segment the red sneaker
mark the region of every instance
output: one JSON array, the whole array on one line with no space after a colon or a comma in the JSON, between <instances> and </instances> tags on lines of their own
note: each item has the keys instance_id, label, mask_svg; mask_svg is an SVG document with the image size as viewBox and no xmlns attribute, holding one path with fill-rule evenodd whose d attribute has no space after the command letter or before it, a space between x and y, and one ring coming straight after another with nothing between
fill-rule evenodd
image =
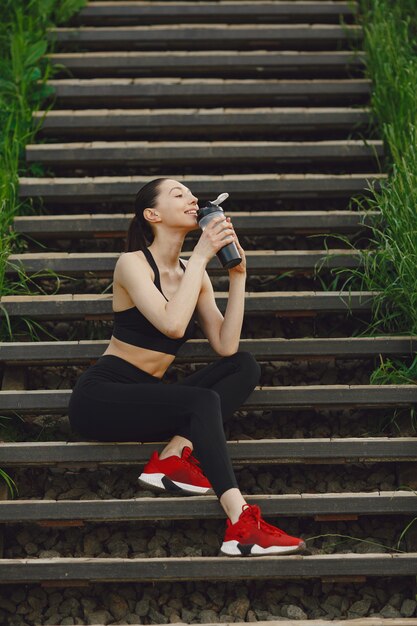
<instances>
[{"instance_id":1,"label":"red sneaker","mask_svg":"<svg viewBox=\"0 0 417 626\"><path fill-rule=\"evenodd\" d=\"M210 483L201 470L199 461L192 455L192 451L190 447L184 446L181 457L174 455L161 460L157 451L153 452L151 458L144 468L143 472L138 479L143 485L159 490L168 491L177 494L203 494L214 493Z\"/></svg>"},{"instance_id":2,"label":"red sneaker","mask_svg":"<svg viewBox=\"0 0 417 626\"><path fill-rule=\"evenodd\" d=\"M259 506L255 505L244 504L242 507L242 512L237 522L233 524L227 519L225 535L221 549L222 553L229 556L271 555L291 553L305 548L305 542L301 539L289 535L280 529L264 521L261 517L261 512Z\"/></svg>"}]
</instances>

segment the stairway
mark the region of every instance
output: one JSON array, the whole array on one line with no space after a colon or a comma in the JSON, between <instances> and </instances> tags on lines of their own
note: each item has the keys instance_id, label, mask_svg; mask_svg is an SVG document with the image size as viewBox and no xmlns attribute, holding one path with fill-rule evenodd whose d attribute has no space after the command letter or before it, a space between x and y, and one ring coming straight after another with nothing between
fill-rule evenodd
<instances>
[{"instance_id":1,"label":"stairway","mask_svg":"<svg viewBox=\"0 0 417 626\"><path fill-rule=\"evenodd\" d=\"M369 246L367 226L376 214L352 209L349 198L385 178L377 163L383 158L383 144L375 135L368 109L371 82L364 77L364 53L351 50L362 41L353 5L341 0L300 2L266 1L90 2L67 27L49 33L57 45L51 59L63 67L50 83L56 93L53 110L35 113L39 141L26 147L26 162L42 167L42 175L21 177L20 198L33 198L39 214L15 217L14 228L27 242L27 252L10 255L7 274L15 277L21 267L44 289L44 295L1 297L1 307L15 323L24 317L42 325L39 342L21 332L21 340L0 344L0 361L3 371L0 405L2 414L22 414L29 424L48 425L50 439L0 443L0 467L28 484L43 472L76 477L84 471L109 474L132 467L138 476L151 451L165 444L77 442L64 422L72 384L80 372L104 352L112 326L110 280L132 213L134 193L148 180L164 175L185 182L203 203L225 191L231 195L225 206L247 255L248 276L241 350L249 350L262 365L262 380L225 433L238 478L249 468L264 476L264 488L241 488L250 503L260 504L263 514L293 533L301 518L307 537L343 524L345 534L358 532L358 520L376 518L400 531L417 513L415 470L417 440L406 419L417 398L416 385L369 385L369 374L381 356L410 356L417 348L416 336L360 337L370 320L374 293L343 289L344 269L359 267L360 256L341 236L358 247ZM84 498L75 490L70 498L52 496L37 487L14 500L0 500L0 519L6 530L0 568L0 582L20 589L29 583L50 587L139 582L252 581L307 585L312 581L349 585L410 584L417 573L417 547L410 533L404 550L337 550L331 554L313 544L304 556L235 558L218 556L214 545L209 555L193 556L55 556L21 555L11 539L21 524L50 529L104 525L112 531L116 522L134 522L140 536L141 523L217 523L225 519L216 497L158 497L135 487L134 497ZM182 372L218 358L202 335L184 345L166 376L168 381L178 380ZM207 265L220 311L225 312L228 293L227 275L214 258ZM371 619L351 623L417 624L410 614L380 615L375 604ZM298 471L312 490L279 488L280 473ZM318 476L335 477L346 473L346 488L323 489ZM191 255L199 234L193 231L186 239L183 257ZM379 467L386 469L386 482L371 482ZM50 271L63 276L56 291Z\"/></svg>"}]
</instances>

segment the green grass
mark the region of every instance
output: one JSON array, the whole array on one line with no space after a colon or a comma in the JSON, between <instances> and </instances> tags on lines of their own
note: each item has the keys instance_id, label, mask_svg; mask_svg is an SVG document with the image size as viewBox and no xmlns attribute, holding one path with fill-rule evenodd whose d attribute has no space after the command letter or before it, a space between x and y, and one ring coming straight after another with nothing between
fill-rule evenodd
<instances>
[{"instance_id":1,"label":"green grass","mask_svg":"<svg viewBox=\"0 0 417 626\"><path fill-rule=\"evenodd\" d=\"M417 19L410 0L361 0L361 20L364 31L364 47L367 57L367 74L373 83L371 106L383 140L389 166L389 178L383 182L380 191L373 190L370 199L357 201L361 208L381 211L381 220L372 228L372 246L376 252L363 255L363 268L360 273L364 288L381 292L375 303L374 329L383 329L392 332L417 333L417 122L417 100L416 95L417 73L417 49L415 39Z\"/></svg>"},{"instance_id":2,"label":"green grass","mask_svg":"<svg viewBox=\"0 0 417 626\"><path fill-rule=\"evenodd\" d=\"M417 98L416 94L417 76L417 14L414 0L359 0L360 10L358 20L364 31L363 48L366 54L366 77L372 81L371 114L379 137L383 138L385 154L384 165L389 178L382 182L379 190L370 184L368 194L352 199L351 206L364 211L380 211L380 216L367 231L370 237L369 249L360 252L360 267L353 270L335 270L336 277L343 278L343 285L337 280L337 288L360 289L378 292L373 302L372 321L364 334L371 335L389 333L417 335ZM417 362L415 358L411 364L403 360L383 360L372 376L371 383L417 383ZM344 242L350 245L346 237L340 236Z\"/></svg>"},{"instance_id":3,"label":"green grass","mask_svg":"<svg viewBox=\"0 0 417 626\"><path fill-rule=\"evenodd\" d=\"M53 74L54 70L45 54L53 49L47 39L47 30L51 27L65 22L85 4L85 0L4 0L2 4L2 12L0 24L0 122L1 126L0 143L0 295L39 293L39 288L32 278L19 269L16 278L11 280L6 275L7 258L11 252L24 248L17 235L12 231L11 227L15 214L32 212L31 203L20 203L18 195L18 176L30 172L24 165L24 146L33 139L37 129L32 121L32 113L40 108L46 97L52 93L46 82ZM4 310L0 312L0 340L13 338L12 326ZM12 495L17 486L7 473L0 469L0 480L4 480ZM29 319L28 330L32 336L35 330ZM0 426L5 429L4 418L0 418Z\"/></svg>"},{"instance_id":4,"label":"green grass","mask_svg":"<svg viewBox=\"0 0 417 626\"><path fill-rule=\"evenodd\" d=\"M16 251L19 247L18 236L10 229L15 214L32 211L30 203L20 203L18 196L18 175L27 173L24 163L24 149L26 144L32 141L37 129L32 121L32 112L39 109L47 96L52 94L46 82L53 75L53 68L45 56L46 52L51 50L51 45L47 41L47 30L52 26L66 21L71 15L85 4L85 0L13 0L6 0L2 5L2 19L0 24L0 120L2 131L0 140L0 294L21 293L33 293L33 283L20 272L18 282L11 283L6 277L5 271L7 259L13 247Z\"/></svg>"}]
</instances>

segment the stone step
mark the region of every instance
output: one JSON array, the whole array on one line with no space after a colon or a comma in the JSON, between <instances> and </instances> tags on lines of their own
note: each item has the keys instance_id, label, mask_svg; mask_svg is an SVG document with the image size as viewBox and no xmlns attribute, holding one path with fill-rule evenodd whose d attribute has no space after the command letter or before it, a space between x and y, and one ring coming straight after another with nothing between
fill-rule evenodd
<instances>
[{"instance_id":1,"label":"stone step","mask_svg":"<svg viewBox=\"0 0 417 626\"><path fill-rule=\"evenodd\" d=\"M283 251L273 250L251 251L246 252L247 269L248 273L259 275L292 270L320 271L321 269L342 268L354 268L360 265L360 252L356 250L342 249L332 249L330 250L297 250ZM50 270L73 275L97 273L104 275L109 275L113 273L116 262L120 255L119 253L104 253L100 252L84 253L49 252L27 253L9 255L6 266L6 274L16 274L22 269L29 274ZM217 257L213 257L207 264L208 273L223 274L224 270L218 261ZM189 259L191 253L185 253L181 255L185 259Z\"/></svg>"},{"instance_id":2,"label":"stone step","mask_svg":"<svg viewBox=\"0 0 417 626\"><path fill-rule=\"evenodd\" d=\"M227 447L234 465L261 464L324 464L406 462L417 460L417 437L361 437L355 438L262 439L253 440L227 441ZM162 451L166 443L102 442L32 441L34 442L0 442L0 462L2 467L43 467L54 466L62 468L113 466L137 464L145 464L154 450Z\"/></svg>"},{"instance_id":3,"label":"stone step","mask_svg":"<svg viewBox=\"0 0 417 626\"><path fill-rule=\"evenodd\" d=\"M417 402L417 385L410 384L392 385L322 385L257 387L242 405L243 410L269 410L273 408L288 408L295 409L299 408L328 407L338 408L345 407L368 407L407 406ZM67 409L71 391L67 389L49 390L38 390L0 391L0 410L7 412L40 412L65 413Z\"/></svg>"},{"instance_id":4,"label":"stone step","mask_svg":"<svg viewBox=\"0 0 417 626\"><path fill-rule=\"evenodd\" d=\"M234 226L240 234L262 234L269 235L273 233L298 234L309 234L314 233L327 234L331 232L344 233L356 232L370 225L380 214L376 211L334 211L330 210L316 211L312 210L300 211L274 211L241 212L235 211L229 213L232 217ZM59 238L124 238L134 213L127 214L91 214L18 216L14 218L13 229L20 234L40 240ZM192 238L192 232L188 235Z\"/></svg>"},{"instance_id":5,"label":"stone step","mask_svg":"<svg viewBox=\"0 0 417 626\"><path fill-rule=\"evenodd\" d=\"M339 165L351 162L369 162L382 157L384 153L383 142L378 140L285 141L241 141L108 141L34 144L26 145L26 159L28 163L35 162L62 167L88 167L96 165L105 165L123 168L130 165L141 165L161 167L173 167L177 165L216 166L220 164L238 167L243 164L248 165L252 163L263 164L270 167L276 164L315 164L322 163Z\"/></svg>"},{"instance_id":6,"label":"stone step","mask_svg":"<svg viewBox=\"0 0 417 626\"><path fill-rule=\"evenodd\" d=\"M352 41L356 43L362 38L362 29L359 25L318 24L253 24L249 25L241 24L236 25L224 23L209 24L199 23L189 24L176 23L167 25L111 26L81 27L76 28L66 27L53 28L48 33L48 40L55 42L57 49L73 49L77 46L90 50L185 50L266 49L289 49L304 50L317 49L321 50L347 48Z\"/></svg>"},{"instance_id":7,"label":"stone step","mask_svg":"<svg viewBox=\"0 0 417 626\"><path fill-rule=\"evenodd\" d=\"M86 581L95 583L118 582L172 581L201 580L228 581L246 579L270 580L274 579L311 578L331 577L337 579L346 576L366 576L375 577L414 576L417 569L417 553L405 553L329 554L306 556L300 555L271 556L231 557L224 556L212 557L127 558L113 557L71 557L0 559L0 582L9 584L18 583L34 583L66 581L65 583Z\"/></svg>"},{"instance_id":8,"label":"stone step","mask_svg":"<svg viewBox=\"0 0 417 626\"><path fill-rule=\"evenodd\" d=\"M216 496L192 496L187 498L181 497L160 498L140 497L132 499L75 500L23 499L12 501L0 501L0 523L31 523L36 522L74 520L85 522L104 522L158 520L201 519L224 518L224 513ZM411 491L400 490L383 492L344 492L320 494L308 493L277 495L243 495L248 503L260 506L264 517L273 516L287 517L350 516L355 520L360 515L414 515L417 511L417 494Z\"/></svg>"},{"instance_id":9,"label":"stone step","mask_svg":"<svg viewBox=\"0 0 417 626\"><path fill-rule=\"evenodd\" d=\"M162 172L158 175L178 180L188 185L196 195L212 198L223 192L228 192L233 199L248 199L323 198L349 198L354 194L366 193L370 183L374 182L375 188L379 189L379 181L386 179L388 175L379 173L333 174L276 174L262 173L254 174L200 175L190 174L185 176ZM19 198L35 197L42 196L44 203L57 202L64 204L105 202L110 203L129 203L130 207L139 188L150 180L148 176L86 176L81 178L73 177L20 177Z\"/></svg>"},{"instance_id":10,"label":"stone step","mask_svg":"<svg viewBox=\"0 0 417 626\"><path fill-rule=\"evenodd\" d=\"M349 76L363 72L365 65L363 52L339 51L253 51L161 51L157 52L129 51L58 53L47 55L51 62L64 67L60 75L67 76L69 71L73 77L111 77L122 76L127 77L150 76L211 76L215 77L230 76L256 77L263 76L313 76L317 78L321 76Z\"/></svg>"},{"instance_id":11,"label":"stone step","mask_svg":"<svg viewBox=\"0 0 417 626\"><path fill-rule=\"evenodd\" d=\"M280 361L289 359L302 360L312 357L325 360L331 358L345 359L370 358L379 356L412 355L417 351L417 336L378 336L368 337L312 338L290 339L275 338L255 339L240 339L239 350L251 352L257 360L276 360ZM67 364L84 363L98 359L103 353L108 344L108 340L83 340L79 341L15 342L0 343L0 361L6 365L63 363ZM211 362L219 357L205 339L193 339L182 345L176 356L176 362Z\"/></svg>"},{"instance_id":12,"label":"stone step","mask_svg":"<svg viewBox=\"0 0 417 626\"><path fill-rule=\"evenodd\" d=\"M349 21L357 11L356 3L335 1L306 1L288 2L283 1L227 2L195 2L191 1L181 2L150 2L130 1L97 2L93 1L81 9L72 20L72 24L95 25L142 24L177 23L180 15L181 22L186 23L198 22L211 23L221 20L229 23L286 22L307 22L338 23L341 16L345 21Z\"/></svg>"},{"instance_id":13,"label":"stone step","mask_svg":"<svg viewBox=\"0 0 417 626\"><path fill-rule=\"evenodd\" d=\"M339 105L363 104L368 102L371 91L371 82L366 78L344 79L305 79L291 80L266 78L262 80L248 79L228 79L202 78L198 79L177 77L178 78L138 78L54 79L47 82L54 92L55 106L71 106L77 108L88 106L101 107L150 107L160 109L167 106L175 107L188 106L192 102L193 106L232 106L245 108L252 106L304 105L309 107L320 104L328 106Z\"/></svg>"},{"instance_id":14,"label":"stone step","mask_svg":"<svg viewBox=\"0 0 417 626\"><path fill-rule=\"evenodd\" d=\"M252 315L279 314L289 316L295 312L299 315L302 311L306 313L370 311L377 292L357 291L333 292L325 291L278 291L274 292L245 292L245 315ZM81 294L41 295L21 296L17 295L0 297L0 314L6 314L10 317L28 316L33 319L112 319L112 294L88 294ZM223 313L226 309L229 292L215 292L214 296L219 310Z\"/></svg>"},{"instance_id":15,"label":"stone step","mask_svg":"<svg viewBox=\"0 0 417 626\"><path fill-rule=\"evenodd\" d=\"M113 136L117 137L148 136L152 134L160 139L176 135L184 139L194 134L217 133L222 136L233 133L244 133L247 138L252 134L266 133L270 134L287 133L297 134L314 132L329 133L340 131L365 130L371 125L370 111L363 107L354 108L308 107L304 108L256 107L249 109L220 108L214 109L161 109L157 110L145 109L123 109L61 110L39 111L33 114L34 123L39 127L43 137L78 136L104 137Z\"/></svg>"}]
</instances>

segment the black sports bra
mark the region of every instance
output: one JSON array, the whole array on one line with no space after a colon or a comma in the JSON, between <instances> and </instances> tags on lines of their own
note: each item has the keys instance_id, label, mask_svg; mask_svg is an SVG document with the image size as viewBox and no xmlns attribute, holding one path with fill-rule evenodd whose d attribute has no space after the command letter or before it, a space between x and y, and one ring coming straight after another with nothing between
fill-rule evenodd
<instances>
[{"instance_id":1,"label":"black sports bra","mask_svg":"<svg viewBox=\"0 0 417 626\"><path fill-rule=\"evenodd\" d=\"M192 316L183 337L175 339L167 336L154 326L139 310L136 306L120 311L114 312L114 317L113 336L120 340L133 345L146 348L157 351L175 355L183 343L194 336L195 326L195 312ZM154 284L159 289L166 300L168 301L162 292L159 271L155 261L149 249L145 248L143 251L155 274ZM180 265L185 272L184 264L179 259Z\"/></svg>"}]
</instances>

